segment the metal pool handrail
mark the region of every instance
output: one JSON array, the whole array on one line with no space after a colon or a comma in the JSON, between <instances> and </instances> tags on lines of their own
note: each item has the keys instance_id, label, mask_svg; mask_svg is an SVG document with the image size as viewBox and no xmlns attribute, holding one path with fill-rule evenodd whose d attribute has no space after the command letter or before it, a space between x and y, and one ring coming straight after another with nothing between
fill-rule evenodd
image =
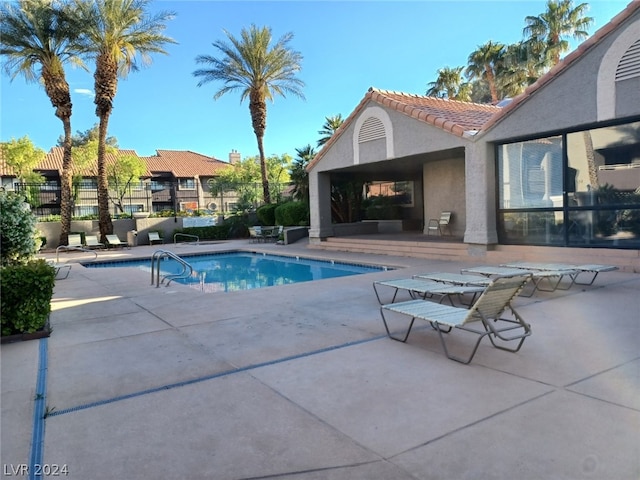
<instances>
[{"instance_id":1,"label":"metal pool handrail","mask_svg":"<svg viewBox=\"0 0 640 480\"><path fill-rule=\"evenodd\" d=\"M180 233L176 233L174 236L174 244L178 243L177 242L177 237L179 236L191 238L194 238L196 243L200 242L199 241L199 237L195 235Z\"/></svg>"},{"instance_id":2,"label":"metal pool handrail","mask_svg":"<svg viewBox=\"0 0 640 480\"><path fill-rule=\"evenodd\" d=\"M193 272L193 268L190 264L180 257L172 252L164 250L159 250L153 253L151 261L151 285L154 285L154 274L155 276L156 289L166 280L167 280L166 286L168 286L173 279L180 278L188 278ZM160 274L160 261L164 258L172 258L182 265L183 271L177 274L172 274L164 275L161 279ZM190 271L187 273L187 269Z\"/></svg>"}]
</instances>

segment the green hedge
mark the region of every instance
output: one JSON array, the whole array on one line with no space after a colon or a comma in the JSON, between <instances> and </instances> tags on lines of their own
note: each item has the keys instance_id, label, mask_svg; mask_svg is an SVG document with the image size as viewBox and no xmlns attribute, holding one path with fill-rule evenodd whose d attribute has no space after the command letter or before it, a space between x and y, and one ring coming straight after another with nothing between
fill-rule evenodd
<instances>
[{"instance_id":1,"label":"green hedge","mask_svg":"<svg viewBox=\"0 0 640 480\"><path fill-rule=\"evenodd\" d=\"M292 226L299 226L308 225L309 221L309 212L308 205L304 202L292 201L294 202L289 202L279 205L275 210L275 225Z\"/></svg>"},{"instance_id":2,"label":"green hedge","mask_svg":"<svg viewBox=\"0 0 640 480\"><path fill-rule=\"evenodd\" d=\"M258 218L262 225L269 226L276 225L276 219L275 212L279 205L277 204L266 204L256 209L256 214Z\"/></svg>"},{"instance_id":3,"label":"green hedge","mask_svg":"<svg viewBox=\"0 0 640 480\"><path fill-rule=\"evenodd\" d=\"M201 240L225 240L229 238L230 226L225 224L225 225L194 227L188 227L174 230L174 235L177 233L182 233L190 235L196 235Z\"/></svg>"},{"instance_id":4,"label":"green hedge","mask_svg":"<svg viewBox=\"0 0 640 480\"><path fill-rule=\"evenodd\" d=\"M0 274L1 318L1 332L2 336L25 333L32 333L42 329L46 324L51 308L50 302L52 297L55 280L55 269L41 259L31 261L23 265L14 265L3 267Z\"/></svg>"}]
</instances>

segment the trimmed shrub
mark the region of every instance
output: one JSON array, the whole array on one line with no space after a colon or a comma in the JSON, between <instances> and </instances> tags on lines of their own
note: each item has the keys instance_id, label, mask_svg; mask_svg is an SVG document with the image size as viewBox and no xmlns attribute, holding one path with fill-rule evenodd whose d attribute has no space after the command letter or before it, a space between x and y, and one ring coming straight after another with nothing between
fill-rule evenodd
<instances>
[{"instance_id":1,"label":"trimmed shrub","mask_svg":"<svg viewBox=\"0 0 640 480\"><path fill-rule=\"evenodd\" d=\"M292 226L299 226L308 225L309 221L309 213L308 206L305 202L293 201L294 202L289 202L279 205L275 210L275 225Z\"/></svg>"},{"instance_id":2,"label":"trimmed shrub","mask_svg":"<svg viewBox=\"0 0 640 480\"><path fill-rule=\"evenodd\" d=\"M24 201L24 197L13 192L0 191L0 241L1 265L23 264L34 258L41 243L36 227L36 220L30 209L29 205Z\"/></svg>"},{"instance_id":3,"label":"trimmed shrub","mask_svg":"<svg viewBox=\"0 0 640 480\"><path fill-rule=\"evenodd\" d=\"M16 264L3 267L0 279L0 291L2 316L0 321L1 327L2 336L25 333L32 333L44 328L51 310L50 301L52 297L55 280L55 269L43 259L31 261L25 264Z\"/></svg>"},{"instance_id":4,"label":"trimmed shrub","mask_svg":"<svg viewBox=\"0 0 640 480\"><path fill-rule=\"evenodd\" d=\"M257 209L256 212L258 219L262 225L269 226L276 225L276 219L275 212L279 205L277 204L265 204Z\"/></svg>"},{"instance_id":5,"label":"trimmed shrub","mask_svg":"<svg viewBox=\"0 0 640 480\"><path fill-rule=\"evenodd\" d=\"M229 238L229 225L216 225L214 226L190 227L175 230L172 236L178 233L180 233L197 236L200 240L225 240Z\"/></svg>"}]
</instances>

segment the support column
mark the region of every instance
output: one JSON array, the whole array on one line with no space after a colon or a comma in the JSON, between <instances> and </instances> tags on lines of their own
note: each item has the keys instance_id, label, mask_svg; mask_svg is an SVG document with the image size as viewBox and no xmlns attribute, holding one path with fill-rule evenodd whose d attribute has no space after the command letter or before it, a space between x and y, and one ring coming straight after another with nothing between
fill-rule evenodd
<instances>
[{"instance_id":1,"label":"support column","mask_svg":"<svg viewBox=\"0 0 640 480\"><path fill-rule=\"evenodd\" d=\"M481 141L477 143L470 143L465 148L466 201L466 228L464 238L465 243L489 246L488 245L497 243L495 183L496 176L494 150L493 146Z\"/></svg>"},{"instance_id":2,"label":"support column","mask_svg":"<svg viewBox=\"0 0 640 480\"><path fill-rule=\"evenodd\" d=\"M310 220L309 239L310 243L319 243L325 238L333 235L332 219L331 212L331 189L330 174L311 171L309 175L310 211Z\"/></svg>"}]
</instances>

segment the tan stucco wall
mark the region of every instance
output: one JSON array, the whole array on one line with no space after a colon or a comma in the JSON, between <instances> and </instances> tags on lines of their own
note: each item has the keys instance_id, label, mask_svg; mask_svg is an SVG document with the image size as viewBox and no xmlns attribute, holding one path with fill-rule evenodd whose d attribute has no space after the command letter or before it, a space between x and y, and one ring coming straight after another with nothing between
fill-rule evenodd
<instances>
[{"instance_id":1,"label":"tan stucco wall","mask_svg":"<svg viewBox=\"0 0 640 480\"><path fill-rule=\"evenodd\" d=\"M425 225L424 234L428 233L426 229L429 219L438 219L442 211L451 211L453 214L450 226L451 231L454 236L462 236L465 230L466 218L465 183L465 161L461 158L450 159L430 162L426 164L423 169L424 197Z\"/></svg>"}]
</instances>

